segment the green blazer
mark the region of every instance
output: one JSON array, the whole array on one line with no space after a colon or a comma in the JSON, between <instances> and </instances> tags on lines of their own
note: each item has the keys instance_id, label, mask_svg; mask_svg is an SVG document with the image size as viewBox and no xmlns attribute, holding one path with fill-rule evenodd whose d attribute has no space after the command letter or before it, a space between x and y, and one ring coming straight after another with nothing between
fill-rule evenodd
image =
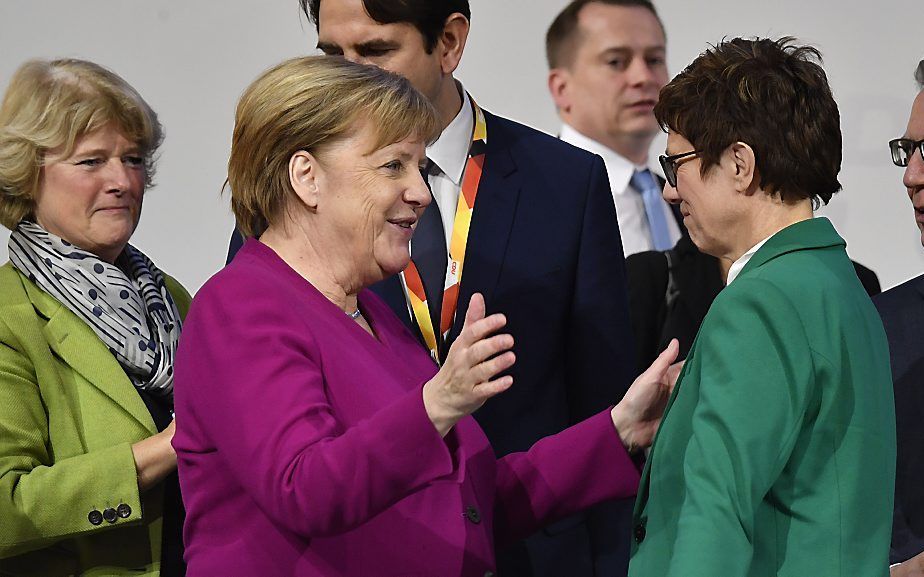
<instances>
[{"instance_id":1,"label":"green blazer","mask_svg":"<svg viewBox=\"0 0 924 577\"><path fill-rule=\"evenodd\" d=\"M89 326L51 296L41 290L8 263L0 268L0 475L0 575L24 575L50 577L69 575L160 575L163 490L159 487L140 495L131 445L158 432L144 403L116 359ZM124 504L130 508L130 516L94 526L88 514ZM173 278L167 278L168 287L184 317L191 297Z\"/></svg>"},{"instance_id":2,"label":"green blazer","mask_svg":"<svg viewBox=\"0 0 924 577\"><path fill-rule=\"evenodd\" d=\"M669 403L643 474L634 513L634 537L630 577L870 577L887 575L896 451L895 422L888 349L883 327L845 252L845 244L827 219L817 218L793 224L770 238L753 256L736 279L719 294L705 318Z\"/></svg>"}]
</instances>

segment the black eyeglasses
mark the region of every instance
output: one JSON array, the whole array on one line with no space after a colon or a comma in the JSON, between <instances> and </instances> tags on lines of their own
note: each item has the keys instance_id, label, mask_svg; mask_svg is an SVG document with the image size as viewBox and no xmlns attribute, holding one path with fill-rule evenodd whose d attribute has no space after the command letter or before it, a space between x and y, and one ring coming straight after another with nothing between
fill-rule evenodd
<instances>
[{"instance_id":1,"label":"black eyeglasses","mask_svg":"<svg viewBox=\"0 0 924 577\"><path fill-rule=\"evenodd\" d=\"M889 145L893 162L896 166L903 167L907 166L916 148L924 161L924 140L915 140L904 138L890 140Z\"/></svg>"},{"instance_id":2,"label":"black eyeglasses","mask_svg":"<svg viewBox=\"0 0 924 577\"><path fill-rule=\"evenodd\" d=\"M663 155L659 156L659 161L668 184L673 188L677 187L676 175L677 165L677 160L690 156L698 154L698 151L694 150L684 153L668 156Z\"/></svg>"}]
</instances>

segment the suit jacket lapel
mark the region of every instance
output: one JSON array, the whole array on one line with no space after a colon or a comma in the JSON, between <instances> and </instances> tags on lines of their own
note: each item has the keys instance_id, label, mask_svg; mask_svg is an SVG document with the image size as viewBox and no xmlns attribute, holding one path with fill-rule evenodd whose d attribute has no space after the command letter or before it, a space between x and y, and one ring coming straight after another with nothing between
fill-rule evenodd
<instances>
[{"instance_id":1,"label":"suit jacket lapel","mask_svg":"<svg viewBox=\"0 0 924 577\"><path fill-rule=\"evenodd\" d=\"M487 144L482 176L469 233L459 298L454 321L446 346L452 343L461 330L469 301L476 288L484 295L488 311L491 312L492 297L496 289L515 215L522 179L510 149L511 142L494 116L484 111L487 127Z\"/></svg>"},{"instance_id":2,"label":"suit jacket lapel","mask_svg":"<svg viewBox=\"0 0 924 577\"><path fill-rule=\"evenodd\" d=\"M415 334L419 334L419 329L411 317L408 308L407 299L401 281L401 275L394 275L372 285L370 289L386 302L404 324Z\"/></svg>"},{"instance_id":3,"label":"suit jacket lapel","mask_svg":"<svg viewBox=\"0 0 924 577\"><path fill-rule=\"evenodd\" d=\"M152 434L158 433L151 416L144 403L118 362L88 325L80 319L58 301L30 283L24 283L28 295L35 308L44 316L49 319L44 328L45 337L53 353L57 356L94 386L101 390Z\"/></svg>"}]
</instances>

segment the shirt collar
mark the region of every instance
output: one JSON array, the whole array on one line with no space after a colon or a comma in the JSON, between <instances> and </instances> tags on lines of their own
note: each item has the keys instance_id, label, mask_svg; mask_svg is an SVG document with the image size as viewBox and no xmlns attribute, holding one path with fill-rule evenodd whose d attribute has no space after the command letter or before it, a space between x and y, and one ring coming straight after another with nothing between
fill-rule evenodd
<instances>
[{"instance_id":1,"label":"shirt collar","mask_svg":"<svg viewBox=\"0 0 924 577\"><path fill-rule=\"evenodd\" d=\"M730 267L727 276L726 286L731 284L733 280L737 277L747 264L751 258L773 235L771 235L759 242L737 259Z\"/></svg>"},{"instance_id":2,"label":"shirt collar","mask_svg":"<svg viewBox=\"0 0 924 577\"><path fill-rule=\"evenodd\" d=\"M457 186L461 186L461 180L466 165L471 144L474 124L474 118L470 98L461 83L456 82L463 100L460 110L452 121L442 132L437 140L427 148L426 153L428 158Z\"/></svg>"},{"instance_id":3,"label":"shirt collar","mask_svg":"<svg viewBox=\"0 0 924 577\"><path fill-rule=\"evenodd\" d=\"M637 166L627 159L606 146L582 134L566 123L563 123L560 133L560 139L587 151L597 154L603 158L607 171L612 192L616 194L624 194L628 188L631 178L636 170L647 170L646 166Z\"/></svg>"}]
</instances>

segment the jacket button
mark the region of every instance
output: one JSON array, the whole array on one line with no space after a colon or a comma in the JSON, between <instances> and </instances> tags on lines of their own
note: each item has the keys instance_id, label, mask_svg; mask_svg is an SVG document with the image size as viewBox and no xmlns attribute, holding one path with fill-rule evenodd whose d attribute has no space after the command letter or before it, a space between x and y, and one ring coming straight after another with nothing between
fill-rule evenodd
<instances>
[{"instance_id":1,"label":"jacket button","mask_svg":"<svg viewBox=\"0 0 924 577\"><path fill-rule=\"evenodd\" d=\"M108 508L103 511L102 516L104 520L111 524L116 522L118 518L118 514L114 508Z\"/></svg>"},{"instance_id":2,"label":"jacket button","mask_svg":"<svg viewBox=\"0 0 924 577\"><path fill-rule=\"evenodd\" d=\"M124 519L130 517L132 513L132 510L130 506L124 503L123 503L118 506L116 510L119 517Z\"/></svg>"},{"instance_id":3,"label":"jacket button","mask_svg":"<svg viewBox=\"0 0 924 577\"><path fill-rule=\"evenodd\" d=\"M479 513L477 509L473 506L467 506L463 515L467 519L474 524L478 524L482 521Z\"/></svg>"},{"instance_id":4,"label":"jacket button","mask_svg":"<svg viewBox=\"0 0 924 577\"><path fill-rule=\"evenodd\" d=\"M635 526L634 531L634 536L636 543L640 544L644 540L646 536L646 529L644 524L640 523Z\"/></svg>"},{"instance_id":5,"label":"jacket button","mask_svg":"<svg viewBox=\"0 0 924 577\"><path fill-rule=\"evenodd\" d=\"M103 521L103 517L102 513L98 510L93 509L88 515L88 520L92 525L96 526L100 525Z\"/></svg>"}]
</instances>

